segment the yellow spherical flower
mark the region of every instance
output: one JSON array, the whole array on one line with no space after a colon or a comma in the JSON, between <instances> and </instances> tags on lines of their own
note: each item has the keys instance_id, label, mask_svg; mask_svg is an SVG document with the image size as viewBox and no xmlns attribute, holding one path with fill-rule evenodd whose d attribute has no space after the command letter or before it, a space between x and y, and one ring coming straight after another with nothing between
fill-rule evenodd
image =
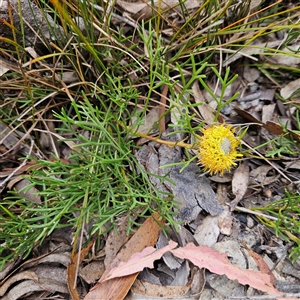
<instances>
[{"instance_id":1,"label":"yellow spherical flower","mask_svg":"<svg viewBox=\"0 0 300 300\"><path fill-rule=\"evenodd\" d=\"M230 126L226 126L224 124L220 125L214 125L208 128L202 130L203 135L199 139L199 163L203 166L205 171L208 171L211 175L219 173L223 174L225 170L229 171L232 167L236 165L235 160L242 156L242 154L238 153L236 149L240 142L238 138L234 136L234 130Z\"/></svg>"}]
</instances>

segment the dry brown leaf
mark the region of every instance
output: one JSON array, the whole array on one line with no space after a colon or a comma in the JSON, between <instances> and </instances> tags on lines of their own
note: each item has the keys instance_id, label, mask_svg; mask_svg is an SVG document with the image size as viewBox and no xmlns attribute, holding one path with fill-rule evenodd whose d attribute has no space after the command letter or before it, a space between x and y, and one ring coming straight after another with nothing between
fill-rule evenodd
<instances>
[{"instance_id":1,"label":"dry brown leaf","mask_svg":"<svg viewBox=\"0 0 300 300\"><path fill-rule=\"evenodd\" d=\"M271 282L275 287L275 282L276 278L275 277L271 271L269 267L262 257L258 254L250 249L245 242L246 241L242 241L242 243L245 248L251 256L255 261L259 270L263 273L270 275Z\"/></svg>"},{"instance_id":2,"label":"dry brown leaf","mask_svg":"<svg viewBox=\"0 0 300 300\"><path fill-rule=\"evenodd\" d=\"M186 295L190 288L192 281L191 279L188 284L183 286L178 286L174 285L170 286L161 286L151 283L145 281L137 280L136 280L133 286L132 291L133 293L138 295L139 297L143 296L146 300L149 296L149 300L151 299L150 297L178 299L179 297L183 297ZM191 299L191 297L188 298Z\"/></svg>"},{"instance_id":3,"label":"dry brown leaf","mask_svg":"<svg viewBox=\"0 0 300 300\"><path fill-rule=\"evenodd\" d=\"M149 297L168 298L174 298L176 299L185 295L188 291L190 287L191 286L161 286L147 282L138 280L135 281L133 288L133 292L138 294L141 295Z\"/></svg>"},{"instance_id":4,"label":"dry brown leaf","mask_svg":"<svg viewBox=\"0 0 300 300\"><path fill-rule=\"evenodd\" d=\"M186 221L192 221L198 216L199 212L203 209L211 215L215 216L219 214L224 210L217 200L214 191L213 191L209 181L206 177L202 177L196 176L199 170L199 166L195 163L191 163L181 172L181 166L177 166L173 167L170 173L170 178L174 184L169 182L165 181L165 186L167 186L168 190L172 192L176 200L181 202L181 206L179 214L178 219ZM170 150L167 148L165 148L167 152L166 157L170 156Z\"/></svg>"},{"instance_id":5,"label":"dry brown leaf","mask_svg":"<svg viewBox=\"0 0 300 300\"><path fill-rule=\"evenodd\" d=\"M77 270L78 259L78 255L80 255L79 263L83 262L82 261L90 251L94 243L93 239L89 244L78 253L74 254L71 258L71 263L68 265L67 270L67 276L68 284L70 295L71 295L73 300L80 300L80 297L77 290L74 286L74 284L77 274L76 270Z\"/></svg>"},{"instance_id":6,"label":"dry brown leaf","mask_svg":"<svg viewBox=\"0 0 300 300\"><path fill-rule=\"evenodd\" d=\"M80 277L84 279L83 280L89 284L94 284L100 279L104 272L105 271L105 267L103 261L100 261L96 260L98 261L93 261L88 264L81 269L79 273Z\"/></svg>"},{"instance_id":7,"label":"dry brown leaf","mask_svg":"<svg viewBox=\"0 0 300 300\"><path fill-rule=\"evenodd\" d=\"M234 54L228 60L224 61L223 66L226 67L230 65L231 63L244 56L252 59L253 60L257 60L257 58L251 55L263 55L263 52L264 54L266 48L274 48L278 47L281 43L280 39L275 41L271 41L266 43L265 42L259 43L255 42L255 43L249 45L245 45L241 50L237 52L235 50ZM230 39L232 40L237 38L235 37L234 37Z\"/></svg>"},{"instance_id":8,"label":"dry brown leaf","mask_svg":"<svg viewBox=\"0 0 300 300\"><path fill-rule=\"evenodd\" d=\"M262 100L264 100L273 101L274 99L275 91L277 90L273 89L267 89L265 90L260 90L260 97L258 97Z\"/></svg>"},{"instance_id":9,"label":"dry brown leaf","mask_svg":"<svg viewBox=\"0 0 300 300\"><path fill-rule=\"evenodd\" d=\"M285 130L282 127L282 126L276 123L268 121L267 123L262 126L267 129L270 132L279 136L285 134ZM292 137L294 139L299 142L300 142L300 134L297 133L291 130L287 129L287 131Z\"/></svg>"},{"instance_id":10,"label":"dry brown leaf","mask_svg":"<svg viewBox=\"0 0 300 300\"><path fill-rule=\"evenodd\" d=\"M127 243L124 247L119 253L112 264L108 268L105 272L101 278L106 276L112 268L118 265L121 261L125 262L129 260L133 252L137 252L141 251L148 246L153 246L157 240L162 227L160 227L164 225L164 220L159 220L159 214L153 214L152 217L148 218ZM111 300L118 299L124 299L136 278L138 273L124 277L113 279L100 284L95 285L86 296L84 299L86 300L111 299Z\"/></svg>"},{"instance_id":11,"label":"dry brown leaf","mask_svg":"<svg viewBox=\"0 0 300 300\"><path fill-rule=\"evenodd\" d=\"M147 3L143 2L129 2L117 0L117 4L121 6L124 10L132 14L136 14L141 11L141 10L147 6Z\"/></svg>"},{"instance_id":12,"label":"dry brown leaf","mask_svg":"<svg viewBox=\"0 0 300 300\"><path fill-rule=\"evenodd\" d=\"M253 83L254 82L261 76L261 72L256 68L252 67L246 65L243 71L243 76L249 83Z\"/></svg>"},{"instance_id":13,"label":"dry brown leaf","mask_svg":"<svg viewBox=\"0 0 300 300\"><path fill-rule=\"evenodd\" d=\"M176 258L170 253L165 253L162 258L163 262L160 267L156 267L159 269L163 269L166 268L172 270L177 270L181 267L182 263L181 260L180 260ZM158 239L156 243L156 249L160 249L164 247L169 245L169 241L168 237L165 235L166 234L161 232ZM182 233L182 229L177 235L179 239L177 242L180 241L183 245L184 241L180 240L181 236L180 237L180 233ZM147 281L149 280L144 280Z\"/></svg>"},{"instance_id":14,"label":"dry brown leaf","mask_svg":"<svg viewBox=\"0 0 300 300\"><path fill-rule=\"evenodd\" d=\"M282 126L276 123L269 121L268 121L265 123L264 123L260 121L256 118L246 111L239 108L235 107L235 109L239 115L246 119L247 120L253 122L251 123L256 123L260 125L264 128L268 130L270 132L278 136L285 134L285 130L282 127ZM292 138L299 142L300 142L300 134L297 133L291 130L287 129L288 133L292 136Z\"/></svg>"},{"instance_id":15,"label":"dry brown leaf","mask_svg":"<svg viewBox=\"0 0 300 300\"><path fill-rule=\"evenodd\" d=\"M37 274L38 278L38 283L43 289L44 290L53 293L55 292L65 294L69 294L69 292L67 284L66 268L64 267L47 265L43 264L44 265L41 264L33 268L33 271Z\"/></svg>"},{"instance_id":16,"label":"dry brown leaf","mask_svg":"<svg viewBox=\"0 0 300 300\"><path fill-rule=\"evenodd\" d=\"M29 270L21 272L13 276L6 281L0 288L0 296L4 296L1 299L9 300L22 299L25 294L31 294L37 291L60 292L58 293L68 294L68 291L66 277L66 269L61 267L54 267L50 265L41 264L34 267ZM6 293L6 292L9 287L11 289ZM21 283L17 283L18 281L22 281Z\"/></svg>"},{"instance_id":17,"label":"dry brown leaf","mask_svg":"<svg viewBox=\"0 0 300 300\"><path fill-rule=\"evenodd\" d=\"M1 61L0 66L0 77L6 73L6 72L10 70L9 68L5 67L5 66L1 58L0 59L0 63Z\"/></svg>"},{"instance_id":18,"label":"dry brown leaf","mask_svg":"<svg viewBox=\"0 0 300 300\"><path fill-rule=\"evenodd\" d=\"M1 121L0 122L0 144L2 144L10 151L11 151L15 148L15 151L19 150L20 153L25 156L30 152L30 147L23 141L27 138L31 138L28 131L26 134L25 134L17 130L12 131L8 126ZM36 155L32 151L31 156L35 157Z\"/></svg>"}]
</instances>

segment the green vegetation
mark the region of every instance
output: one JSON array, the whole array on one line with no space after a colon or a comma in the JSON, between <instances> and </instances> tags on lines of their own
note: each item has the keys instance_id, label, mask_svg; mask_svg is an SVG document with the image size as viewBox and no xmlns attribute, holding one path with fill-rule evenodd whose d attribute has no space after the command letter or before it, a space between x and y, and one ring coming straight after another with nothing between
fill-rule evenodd
<instances>
[{"instance_id":1,"label":"green vegetation","mask_svg":"<svg viewBox=\"0 0 300 300\"><path fill-rule=\"evenodd\" d=\"M264 213L268 213L273 218L269 218L265 216L257 216L260 221L267 226L275 230L277 236L281 237L288 242L293 241L297 245L292 248L291 256L294 261L300 256L300 240L299 236L300 232L300 222L299 218L300 208L299 204L300 202L300 196L297 194L291 194L290 192L286 191L285 195L282 199L274 201L264 207L256 207L252 209L255 211L259 211Z\"/></svg>"},{"instance_id":2,"label":"green vegetation","mask_svg":"<svg viewBox=\"0 0 300 300\"><path fill-rule=\"evenodd\" d=\"M259 60L257 54L263 54L267 58L286 55L299 56L298 51L288 52L279 50L279 45L268 49L267 38L284 31L286 37L281 46L287 46L299 36L299 7L287 8L279 1L267 7L250 7L251 1L205 1L196 9L187 9L185 1L179 1L177 8L181 21L172 23L165 15L173 11L168 7L164 7L161 1L145 20L134 22L120 15L121 8L111 1L103 2L101 7L86 0L75 2L53 0L49 2L41 0L39 4L53 40L47 39L42 32L36 34L37 43L32 45L35 56L25 46L26 38L24 34L25 23L21 23L21 32L12 26L12 38L0 38L6 44L0 48L2 56L13 61L15 68L1 76L0 94L2 122L12 130L26 134L22 141L27 137L35 141L31 167L23 174L31 183L25 190L35 187L41 200L39 204L21 196L19 192L11 191L0 201L0 266L16 255L28 256L35 243L39 243L55 229L70 226L75 227L75 241L86 224L92 224L91 234L101 234L111 229L119 218L129 215L127 230L129 234L139 223L137 219L147 217L154 211L159 213L169 224L176 225L173 215L176 204L170 195L163 195L151 184L146 171L139 166L134 155L135 145L132 135L144 123L145 117L152 108L159 105L162 109L159 118L149 130L148 136L153 128L160 134L164 131L161 125L170 114L176 119L175 130L193 136L201 131L206 120L199 111L204 102L195 101L193 86L195 82L210 95L216 103L211 118L216 121L225 107L237 98L237 93L225 97L226 90L237 78L237 66L226 67L240 53L246 57L253 57L255 65L269 78L280 84L282 73L287 71L285 66L278 64L274 70L270 62ZM299 146L297 141L285 136L274 137L274 148L268 154L272 157L278 157L283 153L294 155ZM299 70L291 67L288 71L292 79L297 77ZM186 165L197 156L186 151ZM41 134L45 134L50 143L46 146L41 141ZM167 102L163 103L163 90L167 86L168 92ZM242 53L249 45L255 49L250 54ZM51 24L45 14L51 14L56 25ZM62 157L62 145L71 155ZM264 44L250 45L263 38ZM281 211L280 219L289 216ZM289 195L293 200L297 195ZM217 95L218 87L222 93Z\"/></svg>"}]
</instances>

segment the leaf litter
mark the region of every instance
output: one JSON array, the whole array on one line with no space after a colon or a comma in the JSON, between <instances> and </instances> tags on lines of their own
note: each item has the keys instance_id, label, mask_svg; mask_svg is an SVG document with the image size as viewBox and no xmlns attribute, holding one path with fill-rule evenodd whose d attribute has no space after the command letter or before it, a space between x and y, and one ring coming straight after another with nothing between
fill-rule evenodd
<instances>
[{"instance_id":1,"label":"leaf litter","mask_svg":"<svg viewBox=\"0 0 300 300\"><path fill-rule=\"evenodd\" d=\"M112 232L105 237L107 245L101 244L101 251L106 252L106 270L88 279L83 275L82 270L74 271L78 266L76 254L70 256L70 232L62 230L49 243L45 255L41 249L37 249L37 257L21 264L17 270L13 263L6 265L1 280L0 292L4 299L20 299L28 294L50 296L56 293L68 298L70 292L74 299L101 299L124 299L130 288L147 299L150 289L156 291L156 296L167 295L174 300L180 297L194 297L202 293L203 299L208 292L211 298L219 294L225 297L236 296L215 285L211 274L226 275L227 279L222 276L217 277L224 282L235 281L271 295L277 295L292 291L289 280L299 285L299 259L293 265L286 254L280 268L276 265L267 268L261 251L266 251L266 260L274 262L274 252L283 247L288 252L287 246L274 242L274 232L259 226L254 216L246 216L234 208L241 205L248 208L268 203L271 199L284 197L284 187L293 185L300 178L297 174L299 167L292 159L297 159L298 149L289 149L291 139L300 142L300 135L295 129L297 121L295 109L287 102L280 104L276 94L279 90L281 97L298 103L297 93L299 79L289 78L281 85L272 78L268 82L262 72L268 77L268 71L276 69L278 64L298 68L299 59L295 52L300 47L296 44L282 47L281 51L293 55L275 55L272 62L263 69L246 65L261 59L268 60L265 49L276 49L281 46L282 41L278 39L266 42L259 38L239 51L228 52L222 66L228 66L243 62L245 66L241 73L241 78L229 86L224 96L228 99L237 91L242 91L239 98L223 108L220 118L224 121L249 127L243 139L253 148L279 137L285 139L286 147L267 145L258 150L259 154L277 158L280 153L283 164L272 161L262 161L254 157L241 162L233 172L223 176L199 176L199 166L193 162L183 169L177 166L164 166L180 162L186 158L181 148L159 145L154 142L138 141L139 145L145 144L135 153L138 161L147 172L152 183L161 193L163 199L169 192L180 205L173 216L184 224L165 233L166 240L159 238L163 222L150 218L144 222L145 232L132 234L132 241L127 242L122 221L118 224L117 231L119 235ZM30 201L40 203L41 199L33 188L23 189L30 184L19 176L27 172L27 168L17 169L19 157L26 157L30 149L25 140L33 138L29 132L25 135L20 130L13 130L1 122L1 179L13 174L9 181L2 184L10 189L15 189ZM206 89L201 89L196 81L192 86L194 102L204 104L194 109L197 118L209 125L213 123L216 103ZM148 3L117 1L125 23L130 24L126 16L137 20L150 18L153 12ZM45 123L46 132L40 132L44 153L60 152L57 134L51 120ZM140 132L153 135L160 129L155 127L161 117L161 109L154 107L144 118L144 124L138 128ZM102 261L103 256L94 252L95 244L91 243L89 247L80 250L80 267L87 267L92 262ZM172 7L178 2L174 2L155 7L165 11L164 18L169 18L174 26L167 32L170 37L179 23L178 9ZM247 261L234 259L237 251L242 258L244 247L255 260L258 271L247 269ZM11 70L21 72L18 66L1 57L0 78ZM83 289L80 296L72 285L78 274L92 289ZM219 98L222 92L215 78L209 78L207 83ZM169 130L162 135L165 140L180 141L187 137L178 134L173 136ZM175 110L171 111L171 122L178 127L176 120L184 110L179 113ZM192 11L200 4L196 1L186 1L186 8ZM280 284L273 279L272 268L282 275ZM213 288L212 292L205 289L205 281ZM229 245L228 256L220 253L225 249ZM252 9L260 5L255 1L251 1ZM260 292L248 290L253 297ZM93 250L93 258L84 258ZM198 285L192 292L192 286L196 281ZM200 283L200 271L204 274ZM241 300L247 294L239 294ZM268 252L266 246L274 249ZM253 221L250 227L249 218ZM228 202L232 212L228 210ZM77 79L65 80L71 82Z\"/></svg>"}]
</instances>

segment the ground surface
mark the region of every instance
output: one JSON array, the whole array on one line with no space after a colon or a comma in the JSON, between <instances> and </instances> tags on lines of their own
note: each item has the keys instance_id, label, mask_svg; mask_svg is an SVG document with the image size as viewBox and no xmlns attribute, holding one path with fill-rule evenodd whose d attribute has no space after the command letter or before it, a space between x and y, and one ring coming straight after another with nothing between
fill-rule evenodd
<instances>
[{"instance_id":1,"label":"ground surface","mask_svg":"<svg viewBox=\"0 0 300 300\"><path fill-rule=\"evenodd\" d=\"M300 132L299 105L299 7L291 1L280 1L269 6L258 1L210 1L210 5L195 1L165 3L158 1L154 8L149 3L117 1L113 3L65 2L65 9L57 3L23 1L23 15L20 19L18 3L2 1L0 5L0 51L0 98L2 121L0 125L0 154L1 200L0 207L1 299L211 299L300 299L299 180L299 154Z\"/></svg>"}]
</instances>

